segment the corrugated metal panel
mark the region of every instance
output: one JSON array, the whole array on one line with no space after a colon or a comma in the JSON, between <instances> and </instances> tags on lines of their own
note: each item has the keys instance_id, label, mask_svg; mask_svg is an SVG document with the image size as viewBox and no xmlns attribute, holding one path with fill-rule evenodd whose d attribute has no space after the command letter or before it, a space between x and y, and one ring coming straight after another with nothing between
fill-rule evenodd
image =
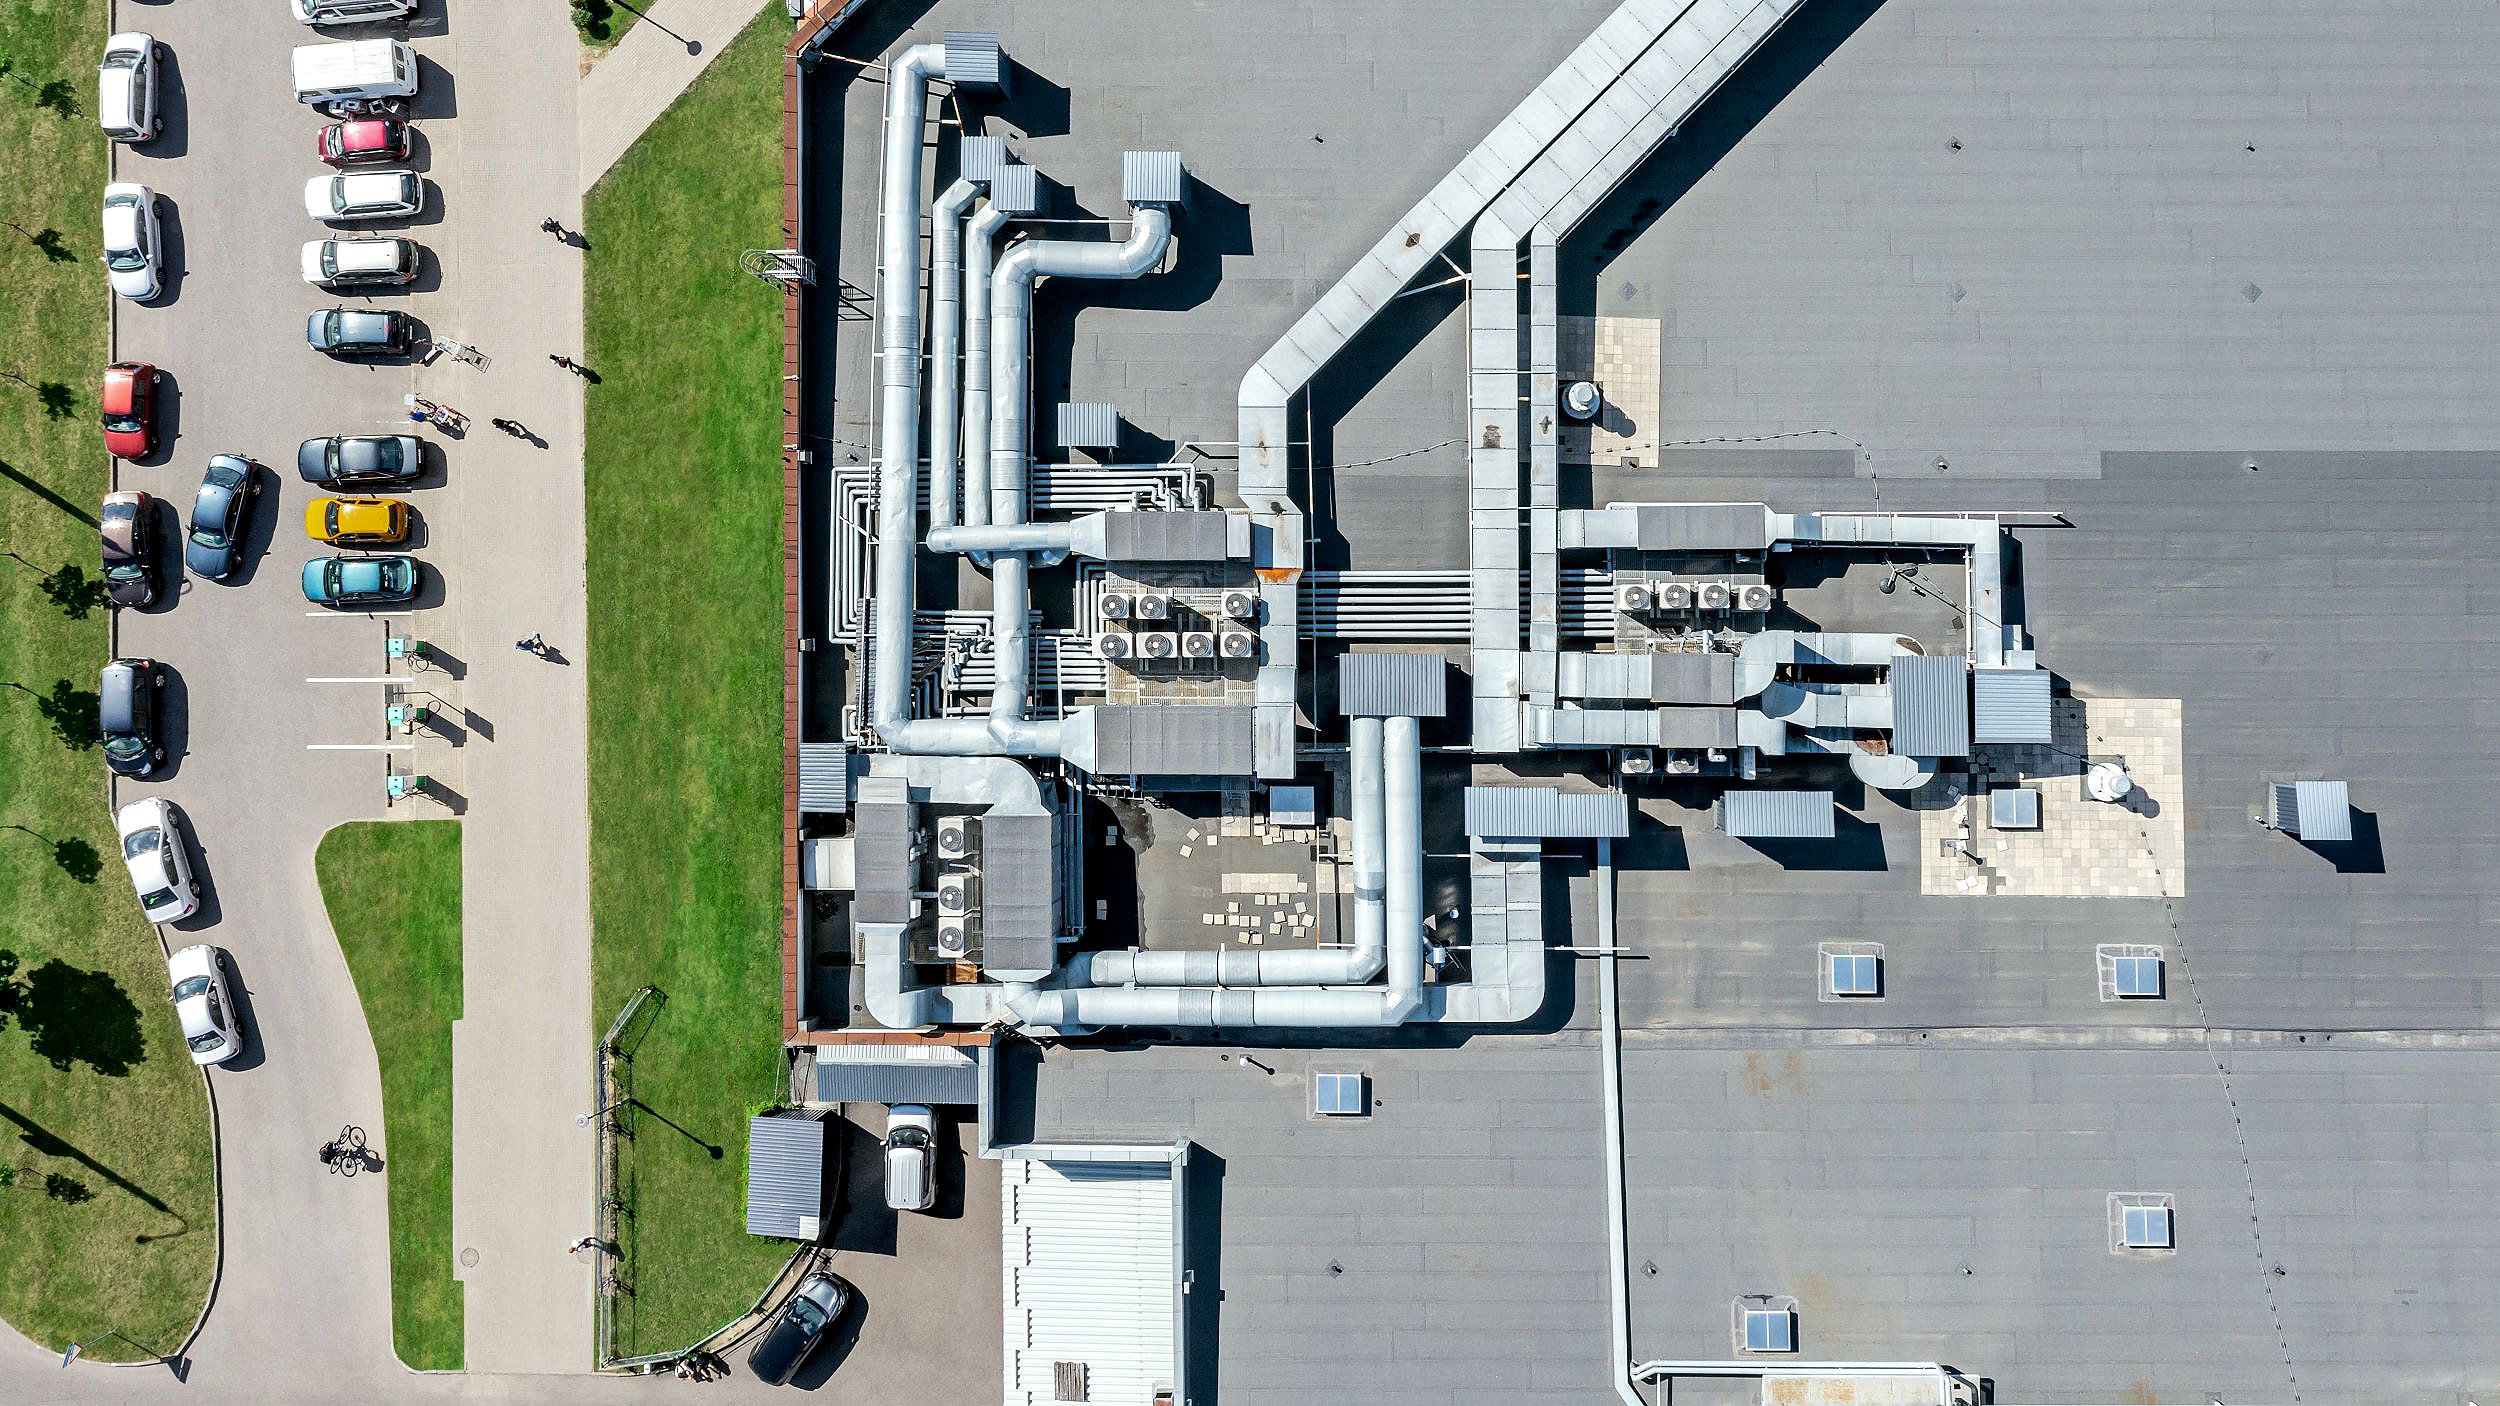
<instances>
[{"instance_id":1,"label":"corrugated metal panel","mask_svg":"<svg viewBox=\"0 0 2500 1406\"><path fill-rule=\"evenodd\" d=\"M1972 673L1973 703L1971 735L1975 743L2045 745L2054 741L2050 673L2041 669L1979 668Z\"/></svg>"},{"instance_id":2,"label":"corrugated metal panel","mask_svg":"<svg viewBox=\"0 0 2500 1406\"><path fill-rule=\"evenodd\" d=\"M915 871L912 855L912 808L907 800L871 799L865 786L855 808L854 849L855 890L853 919L865 923L902 923L911 921Z\"/></svg>"},{"instance_id":3,"label":"corrugated metal panel","mask_svg":"<svg viewBox=\"0 0 2500 1406\"><path fill-rule=\"evenodd\" d=\"M750 1148L745 1228L750 1235L802 1239L801 1217L821 1217L824 1209L824 1168L827 1124L814 1117L786 1113L753 1117L750 1121Z\"/></svg>"},{"instance_id":4,"label":"corrugated metal panel","mask_svg":"<svg viewBox=\"0 0 2500 1406\"><path fill-rule=\"evenodd\" d=\"M1187 178L1180 153L1172 151L1129 151L1122 155L1123 199L1131 205L1152 203L1178 204L1184 199Z\"/></svg>"},{"instance_id":5,"label":"corrugated metal panel","mask_svg":"<svg viewBox=\"0 0 2500 1406\"><path fill-rule=\"evenodd\" d=\"M1057 928L1056 820L1048 814L1000 814L993 811L984 815L981 831L983 965L1020 970L1051 967Z\"/></svg>"},{"instance_id":6,"label":"corrugated metal panel","mask_svg":"<svg viewBox=\"0 0 2500 1406\"><path fill-rule=\"evenodd\" d=\"M1562 792L1552 787L1518 786L1470 787L1464 791L1465 826L1470 836L1509 838L1621 838L1629 835L1629 811L1622 792Z\"/></svg>"},{"instance_id":7,"label":"corrugated metal panel","mask_svg":"<svg viewBox=\"0 0 2500 1406\"><path fill-rule=\"evenodd\" d=\"M814 1072L815 1099L826 1102L921 1103L936 1105L977 1105L981 1086L979 1063L958 1046L830 1046L817 1049Z\"/></svg>"},{"instance_id":8,"label":"corrugated metal panel","mask_svg":"<svg viewBox=\"0 0 2500 1406\"><path fill-rule=\"evenodd\" d=\"M1096 1162L1011 1158L1002 1166L1005 1401L1043 1406L1053 1401L1055 1363L1084 1363L1091 1402L1111 1406L1153 1406L1156 1391L1179 1388L1176 1186L1171 1165L1157 1162Z\"/></svg>"},{"instance_id":9,"label":"corrugated metal panel","mask_svg":"<svg viewBox=\"0 0 2500 1406\"><path fill-rule=\"evenodd\" d=\"M1654 745L1667 748L1695 749L1726 748L1738 745L1739 733L1736 709L1731 708L1668 707L1655 710L1652 716Z\"/></svg>"},{"instance_id":10,"label":"corrugated metal panel","mask_svg":"<svg viewBox=\"0 0 2500 1406\"><path fill-rule=\"evenodd\" d=\"M1105 402L1062 402L1057 407L1057 440L1063 447L1112 449L1119 443L1119 417L1116 405Z\"/></svg>"},{"instance_id":11,"label":"corrugated metal panel","mask_svg":"<svg viewBox=\"0 0 2500 1406\"><path fill-rule=\"evenodd\" d=\"M1177 776L1196 775L1239 776L1254 770L1250 708L1230 705L1101 705L1089 710L1094 734L1093 769L1103 775Z\"/></svg>"},{"instance_id":12,"label":"corrugated metal panel","mask_svg":"<svg viewBox=\"0 0 2500 1406\"><path fill-rule=\"evenodd\" d=\"M1008 163L1007 146L1004 137L988 136L967 136L961 140L958 156L959 175L967 179L983 182L993 181Z\"/></svg>"},{"instance_id":13,"label":"corrugated metal panel","mask_svg":"<svg viewBox=\"0 0 2500 1406\"><path fill-rule=\"evenodd\" d=\"M1039 185L1035 168L1021 163L1010 163L992 179L989 202L1003 213L1013 215L1031 215L1039 210Z\"/></svg>"},{"instance_id":14,"label":"corrugated metal panel","mask_svg":"<svg viewBox=\"0 0 2500 1406\"><path fill-rule=\"evenodd\" d=\"M843 743L801 743L800 748L800 808L804 813L824 815L847 814L850 802L849 749Z\"/></svg>"},{"instance_id":15,"label":"corrugated metal panel","mask_svg":"<svg viewBox=\"0 0 2500 1406\"><path fill-rule=\"evenodd\" d=\"M1732 790L1723 793L1716 807L1718 828L1732 837L1766 839L1810 838L1831 839L1835 834L1833 793L1826 791Z\"/></svg>"},{"instance_id":16,"label":"corrugated metal panel","mask_svg":"<svg viewBox=\"0 0 2500 1406\"><path fill-rule=\"evenodd\" d=\"M1958 656L1922 656L1898 654L1892 658L1888 676L1893 712L1893 750L1914 757L1962 757L1970 754L1970 711L1966 661Z\"/></svg>"},{"instance_id":17,"label":"corrugated metal panel","mask_svg":"<svg viewBox=\"0 0 2500 1406\"><path fill-rule=\"evenodd\" d=\"M1005 65L997 36L991 33L947 31L944 35L945 78L956 86L996 90L1005 86Z\"/></svg>"},{"instance_id":18,"label":"corrugated metal panel","mask_svg":"<svg viewBox=\"0 0 2500 1406\"><path fill-rule=\"evenodd\" d=\"M1446 659L1436 653L1357 651L1341 656L1338 686L1338 710L1346 717L1392 717L1437 718L1446 715Z\"/></svg>"},{"instance_id":19,"label":"corrugated metal panel","mask_svg":"<svg viewBox=\"0 0 2500 1406\"><path fill-rule=\"evenodd\" d=\"M1209 562L1225 560L1228 554L1228 515L1219 511L1177 510L1147 511L1110 511L1103 520L1105 559L1120 562Z\"/></svg>"},{"instance_id":20,"label":"corrugated metal panel","mask_svg":"<svg viewBox=\"0 0 2500 1406\"><path fill-rule=\"evenodd\" d=\"M2352 838L2348 784L2342 781L2314 780L2274 784L2272 788L2272 825L2308 841L2349 842Z\"/></svg>"}]
</instances>

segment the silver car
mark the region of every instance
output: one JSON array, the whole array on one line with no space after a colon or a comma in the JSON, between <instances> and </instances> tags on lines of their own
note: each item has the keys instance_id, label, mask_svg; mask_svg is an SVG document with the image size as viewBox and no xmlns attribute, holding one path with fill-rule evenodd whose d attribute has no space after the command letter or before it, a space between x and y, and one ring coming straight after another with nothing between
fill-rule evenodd
<instances>
[{"instance_id":1,"label":"silver car","mask_svg":"<svg viewBox=\"0 0 2500 1406\"><path fill-rule=\"evenodd\" d=\"M177 922L197 914L202 888L194 875L181 837L179 812L162 797L150 796L126 805L117 814L117 829L127 870L147 918L152 923Z\"/></svg>"},{"instance_id":2,"label":"silver car","mask_svg":"<svg viewBox=\"0 0 2500 1406\"><path fill-rule=\"evenodd\" d=\"M140 303L153 299L162 292L162 232L157 211L157 196L148 186L118 181L106 187L102 209L102 255L114 293Z\"/></svg>"},{"instance_id":3,"label":"silver car","mask_svg":"<svg viewBox=\"0 0 2500 1406\"><path fill-rule=\"evenodd\" d=\"M161 115L158 100L159 62L163 48L144 32L116 33L107 40L99 71L98 117L103 131L113 140L128 143L143 143L154 139L160 131Z\"/></svg>"},{"instance_id":4,"label":"silver car","mask_svg":"<svg viewBox=\"0 0 2500 1406\"><path fill-rule=\"evenodd\" d=\"M189 1053L197 1065L220 1064L234 1057L243 1047L223 971L223 954L214 946L202 944L178 949L168 957L168 973L177 1016Z\"/></svg>"}]
</instances>

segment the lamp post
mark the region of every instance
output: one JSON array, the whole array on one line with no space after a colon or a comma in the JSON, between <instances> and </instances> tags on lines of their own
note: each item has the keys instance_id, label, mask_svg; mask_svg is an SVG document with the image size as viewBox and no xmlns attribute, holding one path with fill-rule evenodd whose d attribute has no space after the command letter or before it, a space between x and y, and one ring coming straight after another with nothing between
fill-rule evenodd
<instances>
[{"instance_id":1,"label":"lamp post","mask_svg":"<svg viewBox=\"0 0 2500 1406\"><path fill-rule=\"evenodd\" d=\"M94 1340L116 1339L146 1354L151 1350L116 1330L108 1329L94 1336ZM83 1355L85 1343L72 1341L63 1352L60 1365L62 1369L67 1369Z\"/></svg>"},{"instance_id":2,"label":"lamp post","mask_svg":"<svg viewBox=\"0 0 2500 1406\"><path fill-rule=\"evenodd\" d=\"M609 1112L633 1102L632 1096L625 1096L612 1100L593 1112L577 1116L577 1127L588 1127L593 1121Z\"/></svg>"}]
</instances>

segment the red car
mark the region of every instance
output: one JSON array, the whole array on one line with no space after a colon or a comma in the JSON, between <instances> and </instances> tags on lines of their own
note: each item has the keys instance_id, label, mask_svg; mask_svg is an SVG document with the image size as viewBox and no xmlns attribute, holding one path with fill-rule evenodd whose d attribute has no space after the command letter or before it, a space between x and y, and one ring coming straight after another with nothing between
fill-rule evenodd
<instances>
[{"instance_id":1,"label":"red car","mask_svg":"<svg viewBox=\"0 0 2500 1406\"><path fill-rule=\"evenodd\" d=\"M320 160L333 167L343 167L405 161L410 155L409 124L396 118L338 122L323 127L317 135L316 152Z\"/></svg>"},{"instance_id":2,"label":"red car","mask_svg":"<svg viewBox=\"0 0 2500 1406\"><path fill-rule=\"evenodd\" d=\"M156 386L162 379L160 371L147 363L121 362L106 367L101 394L101 418L108 450L115 457L134 459L146 457L154 447Z\"/></svg>"}]
</instances>

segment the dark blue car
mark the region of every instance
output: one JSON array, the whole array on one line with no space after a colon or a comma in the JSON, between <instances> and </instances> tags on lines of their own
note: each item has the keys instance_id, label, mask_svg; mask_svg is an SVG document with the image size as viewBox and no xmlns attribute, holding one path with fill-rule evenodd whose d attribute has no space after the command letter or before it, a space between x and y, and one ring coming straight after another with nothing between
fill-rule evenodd
<instances>
[{"instance_id":1,"label":"dark blue car","mask_svg":"<svg viewBox=\"0 0 2500 1406\"><path fill-rule=\"evenodd\" d=\"M186 565L191 574L221 581L229 579L240 564L242 542L248 530L257 481L253 463L238 455L216 455L209 462L194 501L185 548Z\"/></svg>"}]
</instances>

